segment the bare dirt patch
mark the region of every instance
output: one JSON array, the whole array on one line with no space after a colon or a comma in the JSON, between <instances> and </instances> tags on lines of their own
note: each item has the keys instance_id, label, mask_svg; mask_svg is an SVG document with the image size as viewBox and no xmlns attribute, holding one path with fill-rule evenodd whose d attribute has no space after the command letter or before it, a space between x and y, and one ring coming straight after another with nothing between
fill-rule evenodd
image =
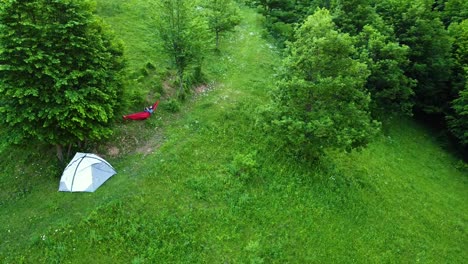
<instances>
[{"instance_id":1,"label":"bare dirt patch","mask_svg":"<svg viewBox=\"0 0 468 264\"><path fill-rule=\"evenodd\" d=\"M205 94L213 90L215 86L215 83L213 82L211 82L207 84L202 84L194 88L194 93L195 97L201 95Z\"/></svg>"},{"instance_id":2,"label":"bare dirt patch","mask_svg":"<svg viewBox=\"0 0 468 264\"><path fill-rule=\"evenodd\" d=\"M112 157L117 157L120 153L119 147L118 149L116 146L110 146L107 151L108 155Z\"/></svg>"},{"instance_id":3,"label":"bare dirt patch","mask_svg":"<svg viewBox=\"0 0 468 264\"><path fill-rule=\"evenodd\" d=\"M170 78L169 80L165 80L162 84L163 90L163 95L162 97L163 99L172 98L176 95L176 89L171 85L172 81Z\"/></svg>"}]
</instances>

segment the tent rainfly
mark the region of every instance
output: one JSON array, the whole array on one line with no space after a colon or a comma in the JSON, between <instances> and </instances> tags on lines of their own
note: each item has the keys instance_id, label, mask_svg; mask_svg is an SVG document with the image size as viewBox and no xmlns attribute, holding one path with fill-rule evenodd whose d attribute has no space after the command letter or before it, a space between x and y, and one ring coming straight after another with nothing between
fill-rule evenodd
<instances>
[{"instance_id":1,"label":"tent rainfly","mask_svg":"<svg viewBox=\"0 0 468 264\"><path fill-rule=\"evenodd\" d=\"M93 192L107 180L116 173L115 169L106 161L102 158L94 154L78 152L66 167L61 177L59 191L72 192Z\"/></svg>"}]
</instances>

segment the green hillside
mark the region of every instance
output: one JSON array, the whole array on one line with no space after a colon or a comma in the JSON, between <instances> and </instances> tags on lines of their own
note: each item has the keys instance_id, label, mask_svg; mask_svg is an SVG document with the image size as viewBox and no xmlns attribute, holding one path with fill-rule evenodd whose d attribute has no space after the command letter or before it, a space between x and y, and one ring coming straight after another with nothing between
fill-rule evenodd
<instances>
[{"instance_id":1,"label":"green hillside","mask_svg":"<svg viewBox=\"0 0 468 264\"><path fill-rule=\"evenodd\" d=\"M255 113L268 103L282 54L267 40L262 17L253 10L243 7L242 22L235 31L221 39L220 52L211 54L206 60L204 67L207 83L196 88L192 97L183 103L180 112L173 113L166 97L161 99L161 107L149 120L142 122L118 122L114 138L101 144L86 147L105 157L119 172L94 193L67 193L57 192L61 168L56 164L54 149L42 145L14 146L0 144L0 263L418 263L464 263L468 262L467 211L467 172L462 162L442 147L428 130L407 118L391 120L383 133L364 150L350 153L331 153L318 164L295 160L272 146L267 135L262 134ZM155 41L149 6L143 1L111 1L99 0L97 11L123 41L132 78L127 85L128 93L150 98L132 101L137 104L151 102L156 89L148 85L159 79L167 63ZM145 68L148 62L157 68L147 76L139 77L134 74ZM121 112L141 109L139 105L125 108Z\"/></svg>"}]
</instances>

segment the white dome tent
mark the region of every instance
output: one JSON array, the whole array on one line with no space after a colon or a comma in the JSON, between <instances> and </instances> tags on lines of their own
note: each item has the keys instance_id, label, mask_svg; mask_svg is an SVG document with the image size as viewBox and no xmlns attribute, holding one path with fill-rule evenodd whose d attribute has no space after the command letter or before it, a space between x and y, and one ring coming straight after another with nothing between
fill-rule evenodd
<instances>
[{"instance_id":1,"label":"white dome tent","mask_svg":"<svg viewBox=\"0 0 468 264\"><path fill-rule=\"evenodd\" d=\"M70 192L93 192L107 180L116 173L115 169L106 161L102 158L94 154L88 153L82 153L78 152L66 167L61 177L59 188L59 191Z\"/></svg>"}]
</instances>

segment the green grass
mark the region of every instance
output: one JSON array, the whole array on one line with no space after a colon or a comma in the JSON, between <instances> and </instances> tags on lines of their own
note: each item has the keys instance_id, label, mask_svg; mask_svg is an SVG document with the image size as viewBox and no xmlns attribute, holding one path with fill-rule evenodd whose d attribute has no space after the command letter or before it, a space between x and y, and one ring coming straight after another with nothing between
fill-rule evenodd
<instances>
[{"instance_id":1,"label":"green grass","mask_svg":"<svg viewBox=\"0 0 468 264\"><path fill-rule=\"evenodd\" d=\"M60 170L53 161L54 150L39 146L7 147L0 152L0 199L0 261L6 263L270 263L467 263L467 207L468 202L466 171L457 170L457 160L438 145L429 132L408 120L391 123L388 134L381 136L365 150L349 154L334 153L317 165L306 164L284 156L270 145L267 137L259 131L255 114L259 106L267 104L281 55L261 37L263 30L260 17L250 10L242 9L243 22L236 32L223 38L221 54L208 56L205 68L212 89L198 95L184 103L180 113L171 113L162 108L151 119L144 122L126 122L118 124L114 140L90 148L105 156L119 172L94 193L57 193ZM141 55L151 50L151 39L139 35L152 29L136 15L146 11L143 1L99 1L98 10L126 43L131 67L137 69L144 66L149 58ZM110 155L110 148L119 149L119 155Z\"/></svg>"},{"instance_id":2,"label":"green grass","mask_svg":"<svg viewBox=\"0 0 468 264\"><path fill-rule=\"evenodd\" d=\"M158 38L155 31L153 15L151 11L154 10L153 5L147 1L133 0L130 1L118 0L112 1L97 1L97 11L118 37L123 41L128 67L132 71L136 71L143 67L148 62L161 63L160 54L158 46Z\"/></svg>"}]
</instances>

